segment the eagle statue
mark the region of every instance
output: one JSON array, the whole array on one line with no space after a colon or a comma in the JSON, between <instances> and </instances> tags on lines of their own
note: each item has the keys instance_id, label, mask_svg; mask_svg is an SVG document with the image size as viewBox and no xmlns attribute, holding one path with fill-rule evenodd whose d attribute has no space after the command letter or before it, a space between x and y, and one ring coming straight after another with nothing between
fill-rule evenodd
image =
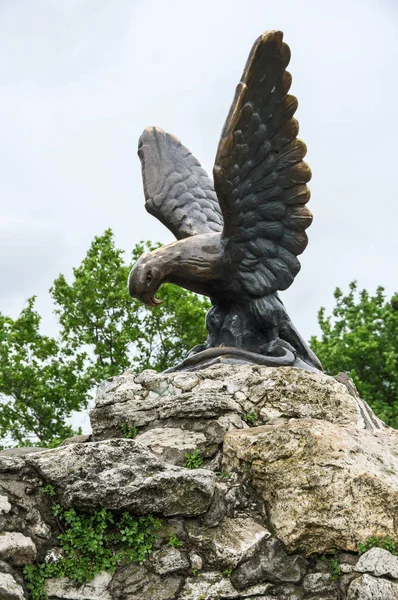
<instances>
[{"instance_id":1,"label":"eagle statue","mask_svg":"<svg viewBox=\"0 0 398 600\"><path fill-rule=\"evenodd\" d=\"M293 116L297 108L297 99L289 93L292 77L286 69L290 59L290 50L279 31L267 31L257 39L250 53L222 132L213 169L214 183L197 160L179 139L157 127L147 127L139 140L138 154L141 160L146 209L169 229L178 240L141 257L130 272L128 284L130 295L152 307L162 302L154 295L162 284L168 282L209 297L213 305L206 317L208 339L204 344L193 348L181 364L168 370L195 370L217 362L250 363L272 366L288 365L311 370L322 370L320 362L296 330L277 292L289 288L301 267L297 258L306 248L308 240L305 231L312 223L312 215L306 205L311 195L306 183L312 178L310 168L304 161L306 145L298 138L298 122Z\"/></svg>"}]
</instances>

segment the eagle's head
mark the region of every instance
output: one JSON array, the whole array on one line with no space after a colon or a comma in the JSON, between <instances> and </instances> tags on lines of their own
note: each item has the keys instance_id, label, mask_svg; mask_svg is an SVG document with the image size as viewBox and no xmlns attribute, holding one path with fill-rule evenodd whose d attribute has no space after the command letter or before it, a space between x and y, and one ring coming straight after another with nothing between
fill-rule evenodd
<instances>
[{"instance_id":1,"label":"eagle's head","mask_svg":"<svg viewBox=\"0 0 398 600\"><path fill-rule=\"evenodd\" d=\"M156 306L161 304L162 300L156 298L155 295L162 282L162 278L161 267L154 252L141 257L134 266L129 274L128 285L129 292L132 297L136 298L148 306Z\"/></svg>"}]
</instances>

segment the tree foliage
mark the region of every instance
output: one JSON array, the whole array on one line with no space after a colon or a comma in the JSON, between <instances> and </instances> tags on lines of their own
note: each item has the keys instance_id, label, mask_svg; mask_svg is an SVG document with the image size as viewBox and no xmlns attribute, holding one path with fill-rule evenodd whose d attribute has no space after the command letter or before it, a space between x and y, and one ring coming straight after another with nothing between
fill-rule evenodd
<instances>
[{"instance_id":1,"label":"tree foliage","mask_svg":"<svg viewBox=\"0 0 398 600\"><path fill-rule=\"evenodd\" d=\"M40 331L40 316L35 309L35 298L30 299L18 318L14 320L0 314L0 438L12 438L16 444L26 444L32 435L40 445L51 445L75 433L67 421L72 412L86 408L94 386L102 380L131 368L138 370L149 368L163 370L183 359L191 348L206 339L205 315L210 303L192 293L170 285L163 285L159 295L165 301L159 308L149 309L130 297L127 290L127 278L130 269L143 252L155 248L150 242L137 244L128 263L124 261L122 250L115 247L112 231L108 230L101 236L95 237L81 265L73 270L73 279L70 283L62 273L55 281L51 290L60 327L59 335L55 338L42 335Z\"/></svg>"},{"instance_id":2,"label":"tree foliage","mask_svg":"<svg viewBox=\"0 0 398 600\"><path fill-rule=\"evenodd\" d=\"M91 374L94 381L98 382L107 377L115 375L127 368L139 370L151 368L161 371L183 359L192 347L206 340L205 314L210 306L209 302L190 292L169 284L163 285L158 294L164 301L160 307L147 308L140 301L130 298L127 288L127 280L130 268L144 252L151 251L160 245L142 242L136 245L128 264L124 263L123 252L115 247L112 231L108 229L103 235L95 238L85 258L79 267L73 270L74 280L70 284L62 274L56 279L51 290L61 328L61 338L73 349L86 348L91 359Z\"/></svg>"},{"instance_id":3,"label":"tree foliage","mask_svg":"<svg viewBox=\"0 0 398 600\"><path fill-rule=\"evenodd\" d=\"M338 287L334 294L336 303L331 316L327 316L324 307L319 311L318 320L322 333L321 338L312 337L310 343L311 347L320 359L327 373L334 374L343 371L351 376L360 394L371 406L379 417L394 427L398 427L398 293L387 301L383 287L378 287L374 296L370 295L366 290L358 291L356 282L351 282L347 296Z\"/></svg>"},{"instance_id":4,"label":"tree foliage","mask_svg":"<svg viewBox=\"0 0 398 600\"><path fill-rule=\"evenodd\" d=\"M0 408L0 438L8 436L21 445L31 445L30 439L33 435L41 445L48 445L73 434L73 428L65 422L72 412L80 409L86 405L88 382L85 372L85 354L79 351L73 353L64 345L52 338L41 334L39 330L40 317L35 308L35 298L31 298L16 320L0 315L0 392L4 394Z\"/></svg>"}]
</instances>

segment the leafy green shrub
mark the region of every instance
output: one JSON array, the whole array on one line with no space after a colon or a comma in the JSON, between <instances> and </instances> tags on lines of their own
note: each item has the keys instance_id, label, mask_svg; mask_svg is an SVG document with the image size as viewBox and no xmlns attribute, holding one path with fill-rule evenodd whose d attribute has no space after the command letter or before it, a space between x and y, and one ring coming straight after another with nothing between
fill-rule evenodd
<instances>
[{"instance_id":1,"label":"leafy green shrub","mask_svg":"<svg viewBox=\"0 0 398 600\"><path fill-rule=\"evenodd\" d=\"M104 508L90 515L85 513L79 512L74 508L65 511L59 504L53 504L53 512L61 526L63 532L58 537L63 554L57 562L43 563L34 566L30 565L25 567L24 572L31 600L44 600L48 597L45 592L45 580L54 577L58 578L65 577L78 583L91 581L97 574L103 571L114 572L120 562L133 562L141 564L152 551L153 543L156 537L156 531L160 526L160 521L151 515L135 517L126 512L119 514L113 513ZM46 486L48 495L53 496L53 486Z\"/></svg>"},{"instance_id":2,"label":"leafy green shrub","mask_svg":"<svg viewBox=\"0 0 398 600\"><path fill-rule=\"evenodd\" d=\"M378 537L372 537L368 538L365 542L357 544L357 548L360 555L375 547L384 549L388 551L394 555L398 555L398 541L394 541L389 535L382 538Z\"/></svg>"},{"instance_id":3,"label":"leafy green shrub","mask_svg":"<svg viewBox=\"0 0 398 600\"><path fill-rule=\"evenodd\" d=\"M202 456L201 458L200 450L196 449L193 453L186 453L185 456L185 461L183 466L190 469L194 469L198 468L202 465L203 461Z\"/></svg>"}]
</instances>

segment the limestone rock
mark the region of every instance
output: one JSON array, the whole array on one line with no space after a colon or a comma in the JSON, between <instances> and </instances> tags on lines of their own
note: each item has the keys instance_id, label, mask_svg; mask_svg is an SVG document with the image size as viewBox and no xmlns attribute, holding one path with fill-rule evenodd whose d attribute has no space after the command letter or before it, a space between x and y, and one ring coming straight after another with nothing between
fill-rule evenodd
<instances>
[{"instance_id":1,"label":"limestone rock","mask_svg":"<svg viewBox=\"0 0 398 600\"><path fill-rule=\"evenodd\" d=\"M206 440L206 436L202 433L184 430L176 427L160 428L151 429L139 436L139 442L150 449L154 453L167 462L176 465L181 465L185 462L185 453L191 453L196 450L200 451L202 456L208 455ZM213 449L213 453L217 451L217 445Z\"/></svg>"},{"instance_id":2,"label":"limestone rock","mask_svg":"<svg viewBox=\"0 0 398 600\"><path fill-rule=\"evenodd\" d=\"M202 570L203 566L203 561L200 555L194 552L191 552L189 556L190 564L192 569L196 571Z\"/></svg>"},{"instance_id":3,"label":"limestone rock","mask_svg":"<svg viewBox=\"0 0 398 600\"><path fill-rule=\"evenodd\" d=\"M107 589L112 578L112 574L103 572L96 576L91 582L79 585L65 578L57 579L48 579L46 582L46 591L49 600L57 600L60 598L63 600L113 600Z\"/></svg>"},{"instance_id":4,"label":"limestone rock","mask_svg":"<svg viewBox=\"0 0 398 600\"><path fill-rule=\"evenodd\" d=\"M385 576L398 579L398 557L393 555L389 552L381 548L372 548L361 556L355 567L355 571L362 573L369 573L377 577Z\"/></svg>"},{"instance_id":5,"label":"limestone rock","mask_svg":"<svg viewBox=\"0 0 398 600\"><path fill-rule=\"evenodd\" d=\"M0 596L1 600L25 600L25 597L23 589L20 585L18 585L13 576L9 574L0 573Z\"/></svg>"},{"instance_id":6,"label":"limestone rock","mask_svg":"<svg viewBox=\"0 0 398 600\"><path fill-rule=\"evenodd\" d=\"M181 586L182 578L174 575L161 577L148 571L144 566L130 564L117 572L111 582L109 589L112 600L173 600L176 596L177 592Z\"/></svg>"},{"instance_id":7,"label":"limestone rock","mask_svg":"<svg viewBox=\"0 0 398 600\"><path fill-rule=\"evenodd\" d=\"M0 453L0 497L2 510L0 510L0 531L17 532L22 532L33 539L36 545L41 545L51 534L50 528L46 521L53 521L50 506L40 491L43 483L35 470L28 467L24 457L31 449L16 448L7 450ZM13 450L24 451L14 454ZM40 452L45 451L41 447Z\"/></svg>"},{"instance_id":8,"label":"limestone rock","mask_svg":"<svg viewBox=\"0 0 398 600\"><path fill-rule=\"evenodd\" d=\"M7 532L0 534L0 559L7 561L14 566L21 566L33 563L36 558L36 548L31 538L26 536L19 532Z\"/></svg>"},{"instance_id":9,"label":"limestone rock","mask_svg":"<svg viewBox=\"0 0 398 600\"><path fill-rule=\"evenodd\" d=\"M398 582L395 582L384 579L378 579L366 574L365 574L352 582L349 587L347 596L347 600L398 600Z\"/></svg>"},{"instance_id":10,"label":"limestone rock","mask_svg":"<svg viewBox=\"0 0 398 600\"><path fill-rule=\"evenodd\" d=\"M239 563L252 557L258 549L262 541L271 535L266 529L250 518L224 518L218 527L206 528L200 527L198 523L194 521L188 522L186 526L189 540L195 544L199 549L205 553L208 563L213 566L217 565L220 570L231 568L235 568Z\"/></svg>"},{"instance_id":11,"label":"limestone rock","mask_svg":"<svg viewBox=\"0 0 398 600\"><path fill-rule=\"evenodd\" d=\"M0 589L0 600L24 600L22 571L8 545L1 542L17 534L36 547L40 562L57 562L63 552L56 542L60 531L51 511L52 499L43 492L43 485L51 483L57 490L56 502L89 512L103 508L164 516L151 554L143 564L120 564L113 574L104 573L83 586L67 580L46 580L49 600L276 600L398 600L398 559L382 549L373 549L357 560L356 543L372 536L398 537L398 432L384 427L360 398L349 381L298 369L219 364L202 371L160 374L150 370L137 375L129 371L104 383L99 389L95 408L92 414L94 437L73 438L57 449L12 449L0 454L0 532L0 555L10 563L0 562ZM305 556L314 552L322 554L337 546L336 558L345 574L337 581L333 581L327 563L319 558ZM201 470L181 468L186 453L199 449L204 460ZM137 426L139 432L134 440L122 438L122 424ZM184 543L179 549L170 545L171 533ZM4 591L11 581L17 586L9 598Z\"/></svg>"},{"instance_id":12,"label":"limestone rock","mask_svg":"<svg viewBox=\"0 0 398 600\"><path fill-rule=\"evenodd\" d=\"M162 575L190 568L190 563L187 557L186 553L180 551L176 548L169 546L164 546L163 548L154 552L150 560L156 573Z\"/></svg>"},{"instance_id":13,"label":"limestone rock","mask_svg":"<svg viewBox=\"0 0 398 600\"><path fill-rule=\"evenodd\" d=\"M9 501L8 502L8 497L3 495L0 495L0 514L7 514L11 509L11 505Z\"/></svg>"},{"instance_id":14,"label":"limestone rock","mask_svg":"<svg viewBox=\"0 0 398 600\"><path fill-rule=\"evenodd\" d=\"M396 516L396 508L398 501L398 432L391 429L380 431L371 431L345 427L315 419L299 419L284 423L234 431L227 434L224 443L224 470L245 472L266 503L270 525L277 537L282 540L290 551L300 550L308 554L325 552L333 548L355 551L358 540L363 540L369 537L390 535L394 538L398 537L398 522Z\"/></svg>"},{"instance_id":15,"label":"limestone rock","mask_svg":"<svg viewBox=\"0 0 398 600\"><path fill-rule=\"evenodd\" d=\"M305 576L303 583L303 588L307 593L316 594L324 593L325 594L331 593L336 595L338 589L338 585L336 581L333 581L330 573L310 573Z\"/></svg>"},{"instance_id":16,"label":"limestone rock","mask_svg":"<svg viewBox=\"0 0 398 600\"><path fill-rule=\"evenodd\" d=\"M85 443L91 441L92 436L90 434L86 435L78 435L67 438L60 444L63 445L67 445L77 443Z\"/></svg>"},{"instance_id":17,"label":"limestone rock","mask_svg":"<svg viewBox=\"0 0 398 600\"><path fill-rule=\"evenodd\" d=\"M242 590L249 586L262 581L277 583L297 583L301 581L306 571L306 560L300 556L288 555L279 540L271 539L263 544L261 551L252 558L243 563L232 573L231 578L232 583L237 589Z\"/></svg>"},{"instance_id":18,"label":"limestone rock","mask_svg":"<svg viewBox=\"0 0 398 600\"><path fill-rule=\"evenodd\" d=\"M187 579L180 595L178 596L179 600L200 600L237 599L254 597L269 599L264 594L273 587L268 584L260 584L252 587L242 592L235 589L230 580L218 572L207 572Z\"/></svg>"},{"instance_id":19,"label":"limestone rock","mask_svg":"<svg viewBox=\"0 0 398 600\"><path fill-rule=\"evenodd\" d=\"M64 504L90 510L103 507L116 510L127 510L140 514L156 513L168 516L179 514L189 516L198 515L206 511L211 502L214 490L214 473L201 469L191 470L167 464L161 461L144 446L133 440L116 439L102 442L75 444L60 447L37 454L27 456L26 461L37 469L44 479L55 485Z\"/></svg>"},{"instance_id":20,"label":"limestone rock","mask_svg":"<svg viewBox=\"0 0 398 600\"><path fill-rule=\"evenodd\" d=\"M247 412L257 412L257 424L282 421L294 418L316 418L360 429L372 427L362 401L348 391L347 386L326 375L288 367L264 367L257 365L216 365L193 373L157 373L149 370L137 375L129 371L102 384L98 391L95 408L90 413L94 439L106 439L121 436L121 424L125 422L139 427L139 435L147 429L169 426L167 421L184 419L200 421L234 415L239 418L232 427L246 427L241 418Z\"/></svg>"}]
</instances>

